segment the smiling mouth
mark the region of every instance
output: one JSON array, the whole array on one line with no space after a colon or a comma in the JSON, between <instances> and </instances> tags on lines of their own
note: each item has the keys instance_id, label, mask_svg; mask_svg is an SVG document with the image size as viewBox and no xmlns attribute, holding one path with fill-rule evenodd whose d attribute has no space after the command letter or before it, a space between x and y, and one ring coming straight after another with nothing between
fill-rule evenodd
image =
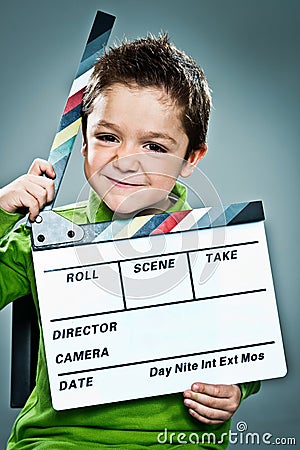
<instances>
[{"instance_id":1,"label":"smiling mouth","mask_svg":"<svg viewBox=\"0 0 300 450\"><path fill-rule=\"evenodd\" d=\"M106 175L106 177L110 182L116 186L127 188L134 187L139 187L146 186L143 184L138 184L130 183L119 180L114 179Z\"/></svg>"}]
</instances>

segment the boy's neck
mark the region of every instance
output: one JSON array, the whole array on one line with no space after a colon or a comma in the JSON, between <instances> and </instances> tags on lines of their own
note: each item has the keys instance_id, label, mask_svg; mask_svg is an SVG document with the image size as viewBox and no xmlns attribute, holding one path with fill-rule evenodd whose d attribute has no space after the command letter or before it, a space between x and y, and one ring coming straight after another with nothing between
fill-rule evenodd
<instances>
[{"instance_id":1,"label":"boy's neck","mask_svg":"<svg viewBox=\"0 0 300 450\"><path fill-rule=\"evenodd\" d=\"M168 196L167 198L156 204L155 205L155 206L140 210L134 211L130 213L119 213L115 211L114 214L114 218L117 219L127 219L138 216L150 215L163 213L173 206L174 202Z\"/></svg>"}]
</instances>

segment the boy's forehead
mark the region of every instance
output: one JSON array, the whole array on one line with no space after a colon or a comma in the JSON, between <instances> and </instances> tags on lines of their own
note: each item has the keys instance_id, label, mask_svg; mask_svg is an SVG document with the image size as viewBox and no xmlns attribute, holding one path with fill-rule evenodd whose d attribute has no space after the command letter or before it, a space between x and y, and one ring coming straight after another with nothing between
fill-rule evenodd
<instances>
[{"instance_id":1,"label":"boy's forehead","mask_svg":"<svg viewBox=\"0 0 300 450\"><path fill-rule=\"evenodd\" d=\"M183 109L163 87L153 85L147 86L141 86L133 82L129 84L115 83L102 90L95 98L93 104L93 108L90 114L94 113L107 112L107 111L113 103L117 108L121 110L122 106L128 107L132 115L134 111L130 109L130 102L135 101L135 106L139 105L146 113L156 108L161 112L173 117L179 119L182 125L182 117ZM140 120L144 120L142 116Z\"/></svg>"},{"instance_id":2,"label":"boy's forehead","mask_svg":"<svg viewBox=\"0 0 300 450\"><path fill-rule=\"evenodd\" d=\"M134 82L132 82L127 84L123 83L114 83L102 90L94 100L94 105L102 98L108 97L112 97L119 98L127 93L130 93L137 97L148 94L152 96L153 101L156 101L167 108L176 108L180 109L177 102L175 100L171 95L164 87L156 85L142 86Z\"/></svg>"}]
</instances>

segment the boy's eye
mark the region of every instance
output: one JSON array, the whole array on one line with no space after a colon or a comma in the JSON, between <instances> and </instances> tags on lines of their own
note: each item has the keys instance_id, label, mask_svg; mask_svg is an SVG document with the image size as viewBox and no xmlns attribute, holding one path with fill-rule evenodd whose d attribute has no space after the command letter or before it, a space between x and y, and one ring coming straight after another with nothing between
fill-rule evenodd
<instances>
[{"instance_id":1,"label":"boy's eye","mask_svg":"<svg viewBox=\"0 0 300 450\"><path fill-rule=\"evenodd\" d=\"M165 153L168 151L165 148L155 143L148 143L145 147L152 151L160 153Z\"/></svg>"},{"instance_id":2,"label":"boy's eye","mask_svg":"<svg viewBox=\"0 0 300 450\"><path fill-rule=\"evenodd\" d=\"M109 134L104 134L100 135L97 135L97 139L104 142L119 142L117 138L113 135Z\"/></svg>"}]
</instances>

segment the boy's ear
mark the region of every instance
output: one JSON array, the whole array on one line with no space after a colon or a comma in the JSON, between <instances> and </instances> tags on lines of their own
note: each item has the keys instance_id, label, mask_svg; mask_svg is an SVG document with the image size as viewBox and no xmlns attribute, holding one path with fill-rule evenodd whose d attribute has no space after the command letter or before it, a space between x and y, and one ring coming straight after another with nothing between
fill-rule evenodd
<instances>
[{"instance_id":1,"label":"boy's ear","mask_svg":"<svg viewBox=\"0 0 300 450\"><path fill-rule=\"evenodd\" d=\"M87 145L85 139L83 139L82 142L81 150L81 154L84 156L82 157L86 157L87 153Z\"/></svg>"},{"instance_id":2,"label":"boy's ear","mask_svg":"<svg viewBox=\"0 0 300 450\"><path fill-rule=\"evenodd\" d=\"M200 160L204 157L206 153L208 148L207 144L202 144L198 149L194 149L190 154L187 160L184 161L182 167L180 174L183 178L187 177L191 175L194 169Z\"/></svg>"}]
</instances>

